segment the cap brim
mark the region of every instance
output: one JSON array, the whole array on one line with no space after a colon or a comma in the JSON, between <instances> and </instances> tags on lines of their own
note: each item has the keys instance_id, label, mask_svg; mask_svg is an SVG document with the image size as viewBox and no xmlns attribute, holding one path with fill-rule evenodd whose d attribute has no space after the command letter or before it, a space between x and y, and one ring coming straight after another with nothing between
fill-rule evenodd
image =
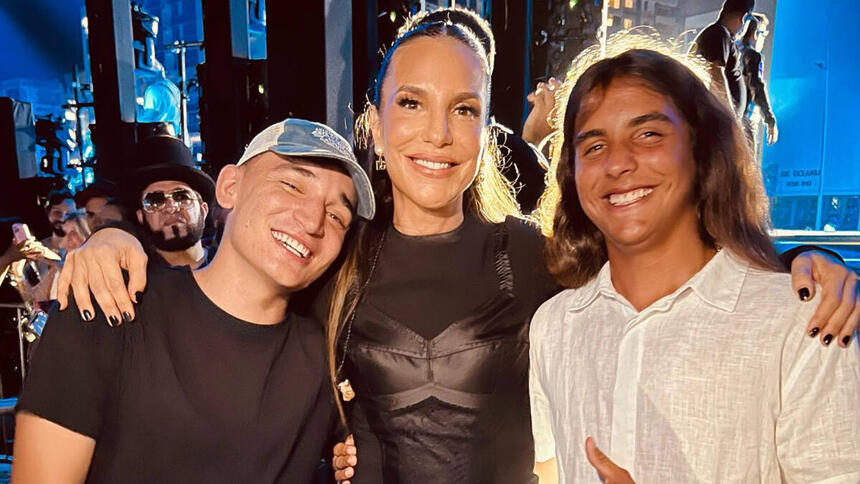
<instances>
[{"instance_id":1,"label":"cap brim","mask_svg":"<svg viewBox=\"0 0 860 484\"><path fill-rule=\"evenodd\" d=\"M367 220L371 220L375 213L375 200L372 187L367 174L364 170L355 160L332 151L322 150L295 150L289 149L281 145L274 145L269 150L275 153L287 156L296 157L307 157L331 159L340 162L349 174L357 193L358 201L356 212L359 216Z\"/></svg>"}]
</instances>

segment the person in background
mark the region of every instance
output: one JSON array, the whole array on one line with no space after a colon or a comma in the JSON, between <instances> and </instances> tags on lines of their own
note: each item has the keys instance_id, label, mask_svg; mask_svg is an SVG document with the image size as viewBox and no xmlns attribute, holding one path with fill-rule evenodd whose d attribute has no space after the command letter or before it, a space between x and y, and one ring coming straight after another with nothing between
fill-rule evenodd
<instances>
[{"instance_id":1,"label":"person in background","mask_svg":"<svg viewBox=\"0 0 860 484\"><path fill-rule=\"evenodd\" d=\"M56 296L56 279L66 255L80 246L89 235L89 230L84 219L84 215L78 208L70 191L63 189L50 191L46 197L45 213L51 228L51 234L40 241L41 245L60 257L59 258L38 256L39 250L35 250L33 257L27 256L35 262L35 274L28 278L22 293L25 300L31 303L55 300Z\"/></svg>"},{"instance_id":2,"label":"person in background","mask_svg":"<svg viewBox=\"0 0 860 484\"><path fill-rule=\"evenodd\" d=\"M754 13L751 17L740 43L741 63L743 67L743 73L748 95L748 102L743 116L748 122L747 126L750 132L754 147L758 148L758 134L762 118L767 128L767 145L773 145L778 139L778 132L776 119L770 104L767 87L763 78L764 63L761 54L768 32L769 21L764 14Z\"/></svg>"},{"instance_id":3,"label":"person in background","mask_svg":"<svg viewBox=\"0 0 860 484\"><path fill-rule=\"evenodd\" d=\"M194 269L201 267L211 260L212 253L203 246L202 240L210 205L214 196L214 182L210 176L195 166L190 151L183 142L173 136L155 136L142 140L135 148L135 167L123 181L122 190L126 198L126 205L133 210L149 244L148 255L157 264L167 266L179 266L186 265Z\"/></svg>"},{"instance_id":4,"label":"person in background","mask_svg":"<svg viewBox=\"0 0 860 484\"><path fill-rule=\"evenodd\" d=\"M77 221L82 216L71 192L65 189L50 191L46 197L45 212L52 230L51 235L40 241L47 247L56 251L67 251L75 249L80 246L89 234Z\"/></svg>"},{"instance_id":5,"label":"person in background","mask_svg":"<svg viewBox=\"0 0 860 484\"><path fill-rule=\"evenodd\" d=\"M157 135L145 139L136 145L133 160L135 164L122 183L120 190L124 197L123 206L134 211L138 224L110 222L102 226L109 228L117 227L133 233L142 240L149 260L156 266L165 267L185 266L196 269L206 265L211 259L215 251L205 247L202 240L209 206L213 201L216 186L210 176L194 166L190 150L179 139L166 135ZM109 325L115 325L121 321L129 321L133 318L131 311L106 311ZM95 312L85 308L81 313L83 318L88 321L95 317ZM67 258L67 262L73 263L79 253L72 251ZM111 187L103 183L98 189L104 191ZM93 198L88 198L88 202L96 204Z\"/></svg>"},{"instance_id":6,"label":"person in background","mask_svg":"<svg viewBox=\"0 0 860 484\"><path fill-rule=\"evenodd\" d=\"M747 89L743 76L743 67L738 48L735 42L736 38L741 34L747 18L753 9L755 4L754 0L725 0L723 4L717 21L704 29L700 32L691 46L690 53L702 56L710 64L709 68L713 85L720 88L726 94L738 117L741 118L747 106Z\"/></svg>"},{"instance_id":7,"label":"person in background","mask_svg":"<svg viewBox=\"0 0 860 484\"><path fill-rule=\"evenodd\" d=\"M78 207L82 207L85 213L85 218L90 231L93 232L106 225L118 223L128 220L127 210L119 201L119 188L115 183L105 179L100 178L81 191L75 194L74 199Z\"/></svg>"}]
</instances>

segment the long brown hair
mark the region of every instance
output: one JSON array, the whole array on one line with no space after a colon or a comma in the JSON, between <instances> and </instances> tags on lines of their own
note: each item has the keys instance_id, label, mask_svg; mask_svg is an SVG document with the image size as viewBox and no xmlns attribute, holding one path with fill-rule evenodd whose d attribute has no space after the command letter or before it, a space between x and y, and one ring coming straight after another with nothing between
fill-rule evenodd
<instances>
[{"instance_id":1,"label":"long brown hair","mask_svg":"<svg viewBox=\"0 0 860 484\"><path fill-rule=\"evenodd\" d=\"M736 117L726 104L708 90L704 83L689 68L669 55L646 49L631 49L613 57L598 61L586 69L570 89L563 120L563 138L557 164L556 178L559 194L552 221L552 237L548 238L546 246L547 267L560 283L567 287L580 287L594 277L607 260L605 241L602 234L587 216L580 204L575 181L575 134L593 108L586 100L594 90L605 90L614 79L623 78L633 79L670 100L690 127L693 155L696 165L694 194L700 216L699 232L704 244L725 247L754 266L766 269L781 270L774 248L767 234L769 223L767 199L764 192L760 174Z\"/></svg>"},{"instance_id":2,"label":"long brown hair","mask_svg":"<svg viewBox=\"0 0 860 484\"><path fill-rule=\"evenodd\" d=\"M373 221L359 221L345 243L345 252L342 265L336 276L330 301L327 325L327 353L329 364L329 374L342 424L347 425L337 388L340 366L346 356L338 353L338 344L345 324L355 310L361 296L361 289L371 276L371 264L380 248L381 239L393 220L393 200L391 183L387 173L371 169L371 180L373 185L377 210ZM502 222L507 215L521 216L512 185L501 173L502 156L496 143L497 137L485 127L482 148L478 160L479 167L477 177L464 196L464 208L487 222ZM435 20L437 16L432 14L411 22L412 29L401 33L384 55L373 91L373 98L356 122L356 137L359 147L372 149L368 114L371 106L379 108L383 83L394 52L401 46L416 38L437 37L446 37L455 39L470 47L481 59L487 79L487 92L489 89L491 62L480 37L469 26L456 23L456 14L444 21ZM442 9L453 13L453 9Z\"/></svg>"}]
</instances>

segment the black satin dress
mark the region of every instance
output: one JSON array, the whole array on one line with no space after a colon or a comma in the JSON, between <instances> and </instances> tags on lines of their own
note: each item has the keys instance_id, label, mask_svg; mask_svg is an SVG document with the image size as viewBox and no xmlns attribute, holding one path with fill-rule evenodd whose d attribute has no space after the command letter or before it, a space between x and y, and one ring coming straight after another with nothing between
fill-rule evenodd
<instances>
[{"instance_id":1,"label":"black satin dress","mask_svg":"<svg viewBox=\"0 0 860 484\"><path fill-rule=\"evenodd\" d=\"M358 308L346 352L345 372L357 395L347 408L359 455L354 483L443 483L447 484L510 483L522 484L536 482L528 396L528 330L530 318L539 305L557 290L540 260L541 241L535 229L516 219L493 225L469 216L459 228L449 233L425 237L409 237L390 229L371 283Z\"/></svg>"}]
</instances>

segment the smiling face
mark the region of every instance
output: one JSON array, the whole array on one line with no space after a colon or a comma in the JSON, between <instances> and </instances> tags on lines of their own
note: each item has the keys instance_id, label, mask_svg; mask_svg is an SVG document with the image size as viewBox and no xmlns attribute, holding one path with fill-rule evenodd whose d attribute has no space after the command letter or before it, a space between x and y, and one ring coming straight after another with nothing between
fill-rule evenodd
<instances>
[{"instance_id":1,"label":"smiling face","mask_svg":"<svg viewBox=\"0 0 860 484\"><path fill-rule=\"evenodd\" d=\"M339 253L354 213L357 197L353 183L347 174L337 169L301 158L283 157L271 152L266 152L252 159L240 167L229 165L222 170L217 189L219 204L232 211L227 217L222 247L227 247L227 253L238 255L247 266L278 286L291 291L302 289L318 278L331 264Z\"/></svg>"},{"instance_id":2,"label":"smiling face","mask_svg":"<svg viewBox=\"0 0 860 484\"><path fill-rule=\"evenodd\" d=\"M580 202L585 213L604 235L608 250L631 251L654 248L678 234L698 233L698 222L694 191L695 168L689 127L676 108L666 97L646 87L636 80L616 79L602 92L594 90L588 96L582 106L597 106L576 128L575 153L575 180Z\"/></svg>"},{"instance_id":3,"label":"smiling face","mask_svg":"<svg viewBox=\"0 0 860 484\"><path fill-rule=\"evenodd\" d=\"M396 214L417 210L425 212L443 212L462 211L463 194L476 177L482 138L482 130L486 122L488 79L480 57L467 45L452 37L417 37L397 48L383 80L378 109L371 110L371 128L377 153L384 156L391 181Z\"/></svg>"}]
</instances>

